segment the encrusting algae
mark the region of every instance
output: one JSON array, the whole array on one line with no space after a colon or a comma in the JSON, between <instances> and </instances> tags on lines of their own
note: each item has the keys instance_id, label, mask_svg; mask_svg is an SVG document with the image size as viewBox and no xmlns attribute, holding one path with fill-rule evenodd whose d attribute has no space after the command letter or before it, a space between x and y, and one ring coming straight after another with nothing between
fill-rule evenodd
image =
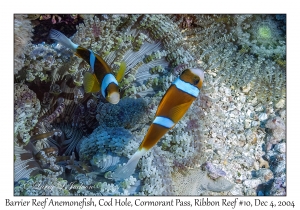
<instances>
[{"instance_id":1,"label":"encrusting algae","mask_svg":"<svg viewBox=\"0 0 300 210\"><path fill-rule=\"evenodd\" d=\"M14 195L230 195L285 195L286 189L285 159L286 153L285 120L286 52L286 20L284 14L272 15L183 15L93 15L15 15L14 100L14 168ZM83 189L75 188L82 185L87 187ZM40 184L52 186L41 188Z\"/></svg>"}]
</instances>

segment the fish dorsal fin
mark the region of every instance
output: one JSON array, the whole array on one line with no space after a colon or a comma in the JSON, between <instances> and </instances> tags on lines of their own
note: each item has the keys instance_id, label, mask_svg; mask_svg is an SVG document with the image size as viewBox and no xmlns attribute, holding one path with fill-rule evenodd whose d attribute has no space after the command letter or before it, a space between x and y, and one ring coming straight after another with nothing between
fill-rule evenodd
<instances>
[{"instance_id":1,"label":"fish dorsal fin","mask_svg":"<svg viewBox=\"0 0 300 210\"><path fill-rule=\"evenodd\" d=\"M77 57L82 58L82 56L78 53L76 52L74 53Z\"/></svg>"},{"instance_id":2,"label":"fish dorsal fin","mask_svg":"<svg viewBox=\"0 0 300 210\"><path fill-rule=\"evenodd\" d=\"M86 93L92 93L99 92L100 90L100 85L96 77L96 75L89 72L85 72L83 81L84 89Z\"/></svg>"},{"instance_id":3,"label":"fish dorsal fin","mask_svg":"<svg viewBox=\"0 0 300 210\"><path fill-rule=\"evenodd\" d=\"M170 108L169 114L171 115L169 115L171 119L172 119L174 123L177 123L183 116L186 112L190 106L192 104L189 102L187 102L176 106L171 109Z\"/></svg>"},{"instance_id":4,"label":"fish dorsal fin","mask_svg":"<svg viewBox=\"0 0 300 210\"><path fill-rule=\"evenodd\" d=\"M126 65L125 61L122 61L120 65L120 67L118 71L116 76L116 80L119 82L123 79L126 69Z\"/></svg>"}]
</instances>

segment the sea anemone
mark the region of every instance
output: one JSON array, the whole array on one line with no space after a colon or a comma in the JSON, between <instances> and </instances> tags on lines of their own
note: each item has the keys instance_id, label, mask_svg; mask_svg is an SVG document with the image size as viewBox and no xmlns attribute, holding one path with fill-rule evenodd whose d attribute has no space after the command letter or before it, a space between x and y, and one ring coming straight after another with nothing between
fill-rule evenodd
<instances>
[{"instance_id":1,"label":"sea anemone","mask_svg":"<svg viewBox=\"0 0 300 210\"><path fill-rule=\"evenodd\" d=\"M116 105L111 105L98 93L85 93L82 87L84 74L91 71L89 64L73 54L70 50L58 44L51 44L44 38L48 34L47 27L41 27L45 33L35 39L38 43L28 43L24 52L22 68L15 73L15 142L21 149L16 148L15 157L17 170L15 195L163 195L186 194L191 187L193 195L207 194L220 195L228 194L242 195L241 185L234 186L233 182L239 182L250 176L249 172L265 154L262 145L270 134L263 131L264 127L260 122L263 111L258 107L262 104L269 119L273 119L275 112L270 101L275 101L277 111L284 111L285 104L277 101L285 101L285 41L284 18L270 15L110 15L82 15L84 24L76 24L76 33L66 34L73 42L89 49L101 56L116 74L122 62L126 63L125 75L120 84L121 101ZM180 122L161 139L156 146L141 158L133 175L127 179L120 181L110 179L114 169L119 167L131 157L138 147L155 115L160 100L174 80L185 68L196 68L201 66L205 67L205 80L199 97L192 105ZM93 185L97 189L71 190L63 190L59 188L60 183L69 188L71 183L75 185ZM31 188L34 181L54 185L53 190L38 190ZM25 153L26 158L20 159L18 151ZM210 167L199 167L204 163L211 163ZM23 165L26 170L18 171ZM281 165L277 170L283 172ZM25 115L21 112L25 106ZM24 93L28 97L23 100ZM33 163L32 168L26 166ZM33 172L41 175L34 176ZM57 26L57 22L52 27Z\"/></svg>"}]
</instances>

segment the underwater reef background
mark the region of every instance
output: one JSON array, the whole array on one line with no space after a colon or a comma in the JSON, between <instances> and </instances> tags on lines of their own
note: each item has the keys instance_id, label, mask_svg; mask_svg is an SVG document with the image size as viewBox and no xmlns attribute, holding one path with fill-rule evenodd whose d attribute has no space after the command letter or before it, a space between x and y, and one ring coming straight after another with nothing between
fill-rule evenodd
<instances>
[{"instance_id":1,"label":"underwater reef background","mask_svg":"<svg viewBox=\"0 0 300 210\"><path fill-rule=\"evenodd\" d=\"M166 15L32 15L14 14L14 195L248 195L286 195L286 14L270 15L207 15L194 14ZM117 181L110 179L111 173L130 158L138 147L146 133L154 117L157 107L166 90L184 69L202 67L205 71L205 78L201 93L178 124L171 130L148 152L142 157L134 174L128 179ZM122 61L127 62L125 76L120 85L122 98L117 105L107 103L101 94L85 93L83 87L83 74L91 68L86 62L76 56L68 49L51 41L48 37L51 28L61 31L75 43L87 48L100 55L116 73Z\"/></svg>"}]
</instances>

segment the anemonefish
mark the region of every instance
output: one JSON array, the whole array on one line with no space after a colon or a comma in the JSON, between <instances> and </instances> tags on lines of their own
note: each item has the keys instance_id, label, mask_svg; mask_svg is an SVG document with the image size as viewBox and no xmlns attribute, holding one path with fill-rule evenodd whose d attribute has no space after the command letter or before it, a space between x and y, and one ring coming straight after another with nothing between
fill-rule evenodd
<instances>
[{"instance_id":1,"label":"anemonefish","mask_svg":"<svg viewBox=\"0 0 300 210\"><path fill-rule=\"evenodd\" d=\"M91 67L94 73L86 72L84 76L83 83L85 92L89 93L93 93L101 91L104 98L109 102L113 104L117 104L120 99L119 87L118 82L123 78L126 68L125 62L121 62L120 68L118 72L116 77L113 75L111 70L107 63L98 55L92 51L82 47L74 43L68 38L63 34L57 30L51 29L50 32L49 37L57 42L70 49L74 51L77 56L84 59Z\"/></svg>"},{"instance_id":2,"label":"anemonefish","mask_svg":"<svg viewBox=\"0 0 300 210\"><path fill-rule=\"evenodd\" d=\"M192 103L198 96L203 83L204 77L204 72L200 69L192 68L184 70L180 76L170 86L161 100L157 110L153 121L149 128L147 133L143 140L138 149L129 160L126 165L119 168L112 174L112 178L116 180L124 179L128 177L133 174L137 164L139 160L147 151L153 147L168 130L172 129L177 122L182 118Z\"/></svg>"}]
</instances>

